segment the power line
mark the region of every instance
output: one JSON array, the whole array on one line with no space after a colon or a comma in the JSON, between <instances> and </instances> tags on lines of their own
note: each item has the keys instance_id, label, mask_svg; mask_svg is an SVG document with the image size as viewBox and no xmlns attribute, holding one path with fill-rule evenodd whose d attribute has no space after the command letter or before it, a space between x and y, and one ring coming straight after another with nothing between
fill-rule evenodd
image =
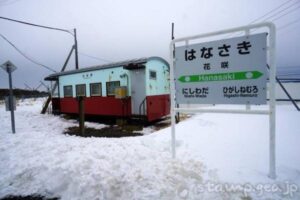
<instances>
[{"instance_id":1,"label":"power line","mask_svg":"<svg viewBox=\"0 0 300 200\"><path fill-rule=\"evenodd\" d=\"M260 18L263 18L270 14L279 9L290 2L294 0L289 0L283 3L277 7L271 10L262 16L259 17L249 23L250 24L252 24L260 20L262 19Z\"/></svg>"},{"instance_id":2,"label":"power line","mask_svg":"<svg viewBox=\"0 0 300 200\"><path fill-rule=\"evenodd\" d=\"M75 32L73 34L71 31L64 29L52 27L41 25L31 23L23 21L13 19L9 18L3 17L0 16L0 19L8 20L11 21L23 24L37 27L42 28L48 29L61 31L71 34L74 38L75 55L75 65L77 70L79 68L78 59L78 55L77 38L76 29L72 30Z\"/></svg>"},{"instance_id":3,"label":"power line","mask_svg":"<svg viewBox=\"0 0 300 200\"><path fill-rule=\"evenodd\" d=\"M300 8L300 6L295 7L294 9L292 9L285 13L273 19L273 21L275 21L289 14L290 14ZM291 25L292 25L300 21L300 18L299 18L295 20L282 26L277 29L278 31L290 26Z\"/></svg>"},{"instance_id":4,"label":"power line","mask_svg":"<svg viewBox=\"0 0 300 200\"><path fill-rule=\"evenodd\" d=\"M270 16L263 20L265 21L272 18L273 17L274 17L279 14L287 10L297 4L300 3L300 1L298 1L294 3L284 9L281 10ZM296 7L297 8L300 6Z\"/></svg>"},{"instance_id":5,"label":"power line","mask_svg":"<svg viewBox=\"0 0 300 200\"><path fill-rule=\"evenodd\" d=\"M286 28L289 27L289 26L294 24L300 21L300 18L299 18L295 20L282 26L277 29L277 30L281 30Z\"/></svg>"},{"instance_id":6,"label":"power line","mask_svg":"<svg viewBox=\"0 0 300 200\"><path fill-rule=\"evenodd\" d=\"M59 28L46 26L42 25L35 24L23 21L17 20L10 18L8 18L0 16L0 19L9 20L7 21L12 21L14 22L23 24L37 27L44 28L48 29L61 31L66 32L72 35L74 34L68 30Z\"/></svg>"},{"instance_id":7,"label":"power line","mask_svg":"<svg viewBox=\"0 0 300 200\"><path fill-rule=\"evenodd\" d=\"M0 19L2 19L19 23L32 26L43 28L54 30L58 30L61 31L66 32L74 36L74 34L68 30L59 28L52 27L41 25L31 23L23 21L17 20L10 18L8 18L0 16ZM40 65L47 68L48 69L55 72L55 71L50 68L35 61L31 59L18 49L2 35L1 35L3 39L4 39L8 42L20 53L25 57L30 60L36 64ZM106 62L111 62L111 61L104 59L89 55L88 55L84 53L78 53L80 54L87 57L98 60Z\"/></svg>"},{"instance_id":8,"label":"power line","mask_svg":"<svg viewBox=\"0 0 300 200\"><path fill-rule=\"evenodd\" d=\"M107 62L112 62L112 61L97 57L93 56L80 52L78 52L79 54L90 58L102 61Z\"/></svg>"},{"instance_id":9,"label":"power line","mask_svg":"<svg viewBox=\"0 0 300 200\"><path fill-rule=\"evenodd\" d=\"M7 6L15 3L21 0L15 0L10 2L9 1L7 2L3 1L5 2L0 3L0 6Z\"/></svg>"},{"instance_id":10,"label":"power line","mask_svg":"<svg viewBox=\"0 0 300 200\"><path fill-rule=\"evenodd\" d=\"M300 8L300 6L297 7L291 10L289 10L289 12L284 13L286 14L281 15L278 17L272 20L275 21L291 13L291 12L295 12L294 11Z\"/></svg>"},{"instance_id":11,"label":"power line","mask_svg":"<svg viewBox=\"0 0 300 200\"><path fill-rule=\"evenodd\" d=\"M35 64L43 67L53 72L57 72L55 70L51 68L36 61L29 57L19 49L11 42L4 36L1 34L0 33L0 37L1 37L7 42L17 51L23 56L30 61Z\"/></svg>"},{"instance_id":12,"label":"power line","mask_svg":"<svg viewBox=\"0 0 300 200\"><path fill-rule=\"evenodd\" d=\"M294 0L289 0L281 4L275 8L271 10L265 14L257 18L249 23L249 25L261 20L261 19L265 18L263 21L261 22L265 22L265 21L274 17L290 8L299 3L299 1L297 1L294 3L293 3L287 7L281 10L280 10L279 9ZM272 20L275 21L294 11L299 8L299 6L295 8L284 14L279 16ZM235 35L235 33L231 34L230 33L229 37ZM270 16L269 16L268 15L274 12L275 12L276 13ZM242 33L238 33L237 36L241 34ZM276 12L275 11L279 10L278 12ZM265 17L267 16L269 17L266 18ZM255 28L254 31L256 30Z\"/></svg>"}]
</instances>

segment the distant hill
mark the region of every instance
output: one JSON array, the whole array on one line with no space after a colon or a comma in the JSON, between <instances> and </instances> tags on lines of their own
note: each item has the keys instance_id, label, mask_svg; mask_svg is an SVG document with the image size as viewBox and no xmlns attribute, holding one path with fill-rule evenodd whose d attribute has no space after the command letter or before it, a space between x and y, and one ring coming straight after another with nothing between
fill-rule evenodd
<instances>
[{"instance_id":1,"label":"distant hill","mask_svg":"<svg viewBox=\"0 0 300 200\"><path fill-rule=\"evenodd\" d=\"M43 91L41 92L42 91L33 90L17 89L13 89L13 93L16 98L22 98L39 97L43 97L48 95L48 93ZM5 96L9 96L9 89L0 89L0 100L4 99Z\"/></svg>"}]
</instances>

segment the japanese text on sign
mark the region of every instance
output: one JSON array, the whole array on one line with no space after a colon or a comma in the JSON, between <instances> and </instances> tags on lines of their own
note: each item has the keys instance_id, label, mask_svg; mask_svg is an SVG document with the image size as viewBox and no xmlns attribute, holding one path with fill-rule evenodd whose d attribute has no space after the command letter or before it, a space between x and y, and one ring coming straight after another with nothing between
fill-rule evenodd
<instances>
[{"instance_id":1,"label":"japanese text on sign","mask_svg":"<svg viewBox=\"0 0 300 200\"><path fill-rule=\"evenodd\" d=\"M175 68L176 90L176 99L178 103L210 103L215 104L219 103L238 104L262 104L266 103L266 81L267 77L266 72L266 33L252 35L197 44L186 46L176 47L175 52Z\"/></svg>"}]
</instances>

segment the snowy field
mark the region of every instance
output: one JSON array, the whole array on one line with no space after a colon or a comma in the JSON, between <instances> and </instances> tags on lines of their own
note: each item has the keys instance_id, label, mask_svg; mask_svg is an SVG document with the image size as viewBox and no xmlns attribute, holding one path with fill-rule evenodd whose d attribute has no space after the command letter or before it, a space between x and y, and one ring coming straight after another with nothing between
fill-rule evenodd
<instances>
[{"instance_id":1,"label":"snowy field","mask_svg":"<svg viewBox=\"0 0 300 200\"><path fill-rule=\"evenodd\" d=\"M300 199L300 112L290 105L277 105L277 133L277 180L272 180L267 177L268 171L268 148L269 143L268 116L256 115L228 114L197 114L186 120L179 123L176 127L177 158L172 161L170 150L170 127L150 134L151 128L145 128L145 136L121 138L83 138L61 134L63 130L75 124L74 120L66 120L58 116L39 114L43 103L42 99L19 102L16 113L16 134L11 134L10 113L5 111L4 105L0 103L0 198L9 195L23 195L38 194L48 197L57 197L68 200L73 199L87 200L98 199L226 199L241 199L245 200L256 199ZM89 127L101 128L105 125L88 123Z\"/></svg>"}]
</instances>

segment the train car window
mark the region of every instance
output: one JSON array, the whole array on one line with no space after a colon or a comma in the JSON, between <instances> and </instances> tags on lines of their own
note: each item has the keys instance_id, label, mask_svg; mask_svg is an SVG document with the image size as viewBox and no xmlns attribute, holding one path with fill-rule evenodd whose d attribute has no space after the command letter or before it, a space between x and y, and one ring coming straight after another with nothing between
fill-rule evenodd
<instances>
[{"instance_id":1,"label":"train car window","mask_svg":"<svg viewBox=\"0 0 300 200\"><path fill-rule=\"evenodd\" d=\"M91 83L90 86L90 95L93 96L102 96L102 84L100 83Z\"/></svg>"},{"instance_id":2,"label":"train car window","mask_svg":"<svg viewBox=\"0 0 300 200\"><path fill-rule=\"evenodd\" d=\"M77 98L79 96L86 96L86 85L84 84L78 84L80 85L76 85L76 94Z\"/></svg>"},{"instance_id":3,"label":"train car window","mask_svg":"<svg viewBox=\"0 0 300 200\"><path fill-rule=\"evenodd\" d=\"M157 79L157 75L156 71L154 71L150 70L150 79L156 80Z\"/></svg>"},{"instance_id":4,"label":"train car window","mask_svg":"<svg viewBox=\"0 0 300 200\"><path fill-rule=\"evenodd\" d=\"M63 89L64 93L64 97L73 97L73 90L72 85L66 85L68 86L64 86Z\"/></svg>"},{"instance_id":5,"label":"train car window","mask_svg":"<svg viewBox=\"0 0 300 200\"><path fill-rule=\"evenodd\" d=\"M110 81L112 82L107 82L106 85L107 96L115 96L115 88L120 86L120 81Z\"/></svg>"}]
</instances>

